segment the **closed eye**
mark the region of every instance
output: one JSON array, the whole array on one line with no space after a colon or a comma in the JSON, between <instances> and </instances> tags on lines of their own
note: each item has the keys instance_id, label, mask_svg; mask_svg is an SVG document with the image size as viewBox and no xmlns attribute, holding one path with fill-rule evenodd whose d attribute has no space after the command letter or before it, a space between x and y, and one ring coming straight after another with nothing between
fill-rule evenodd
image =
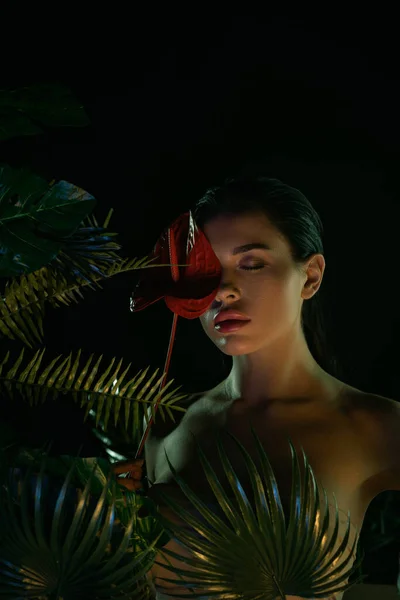
<instances>
[{"instance_id":1,"label":"closed eye","mask_svg":"<svg viewBox=\"0 0 400 600\"><path fill-rule=\"evenodd\" d=\"M261 265L249 266L242 266L241 268L245 270L257 270L261 269L267 265L263 264L259 264Z\"/></svg>"}]
</instances>

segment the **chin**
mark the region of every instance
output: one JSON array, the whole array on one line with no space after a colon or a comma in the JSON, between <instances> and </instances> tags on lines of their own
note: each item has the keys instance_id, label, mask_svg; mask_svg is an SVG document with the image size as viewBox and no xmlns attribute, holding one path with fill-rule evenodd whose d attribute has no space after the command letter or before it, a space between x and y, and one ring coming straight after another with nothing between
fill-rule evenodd
<instances>
[{"instance_id":1,"label":"chin","mask_svg":"<svg viewBox=\"0 0 400 600\"><path fill-rule=\"evenodd\" d=\"M229 337L231 338L221 339L217 341L213 340L218 349L225 354L229 356L236 356L248 354L254 351L250 344L243 341L233 339L233 337Z\"/></svg>"}]
</instances>

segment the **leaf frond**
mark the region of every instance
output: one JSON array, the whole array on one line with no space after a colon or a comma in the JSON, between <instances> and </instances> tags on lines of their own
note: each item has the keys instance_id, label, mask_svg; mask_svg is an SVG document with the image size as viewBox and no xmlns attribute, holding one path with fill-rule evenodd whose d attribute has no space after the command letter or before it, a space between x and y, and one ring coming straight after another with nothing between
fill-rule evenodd
<instances>
[{"instance_id":1,"label":"leaf frond","mask_svg":"<svg viewBox=\"0 0 400 600\"><path fill-rule=\"evenodd\" d=\"M187 593L172 594L166 586L158 585L163 592L174 597L186 598L195 597L235 598L275 600L287 596L322 598L347 590L368 576L360 576L349 585L348 579L357 572L364 558L364 553L353 563L359 535L358 529L352 531L349 512L344 532L339 529L339 508L334 494L334 504L328 503L326 490L318 485L303 448L304 476L301 472L298 456L293 444L289 438L292 463L292 483L289 515L285 515L275 475L261 442L251 426L261 465L259 471L250 455L237 438L225 430L244 458L255 500L250 502L221 442L221 431L217 437L217 447L223 469L232 491L228 496L199 443L193 435L200 461L216 499L215 503L205 503L190 488L172 465L164 448L165 456L173 476L188 500L188 509L166 493L158 489L155 495L158 502L170 507L184 525L160 515L161 522L171 536L191 551L191 559L165 547L161 553L185 563L190 569L155 562L175 575L174 579L159 577L160 581L164 581L186 589ZM324 502L320 503L319 486L324 496ZM333 509L333 524L329 508Z\"/></svg>"},{"instance_id":2,"label":"leaf frond","mask_svg":"<svg viewBox=\"0 0 400 600\"><path fill-rule=\"evenodd\" d=\"M134 543L137 519L136 511L131 517L125 527L116 519L116 481L110 476L102 482L101 493L95 496L91 493L96 463L83 489L76 489L72 482L75 466L74 462L61 485L46 475L46 462L44 458L38 475L29 468L24 476L15 469L10 470L7 483L0 488L0 525L2 534L0 540L0 595L9 598L74 598L81 600L92 598L120 598L133 597L139 600L148 597L148 585L145 578L154 561L154 548L161 534L142 551L137 551Z\"/></svg>"},{"instance_id":3,"label":"leaf frond","mask_svg":"<svg viewBox=\"0 0 400 600\"><path fill-rule=\"evenodd\" d=\"M103 289L100 282L120 274L153 266L154 257L146 257L136 258L119 258L106 267L103 274L91 274L90 279L84 279L77 277L76 281L68 281L63 274L47 267L11 280L7 282L4 293L0 300L0 335L12 339L19 339L27 346L31 348L43 342L43 323L46 301L54 308L58 308L62 305L68 306L72 303L77 303L84 298L82 290L88 287L92 290Z\"/></svg>"},{"instance_id":4,"label":"leaf frond","mask_svg":"<svg viewBox=\"0 0 400 600\"><path fill-rule=\"evenodd\" d=\"M9 357L8 353L0 365L0 387L8 396L11 401L19 395L31 406L41 404L48 399L56 399L62 395L69 394L75 403L79 403L81 408L85 408L84 421L93 409L96 415L96 427L101 420L105 432L111 418L115 426L121 424L132 436L142 429L142 418L136 407L141 404L147 416L147 406L156 421L156 404L164 421L166 413L173 420L173 411L186 412L185 408L176 404L189 396L177 393L181 386L171 389L173 378L160 390L165 373L158 375L159 368L149 375L149 366L132 377L130 363L126 368L122 367L122 359L116 364L115 356L107 366L101 368L102 356L96 357L92 354L83 366L80 365L81 349L74 358L72 351L68 356L57 356L46 366L42 366L45 348L37 351L29 361L24 360L24 348L13 364L6 368Z\"/></svg>"}]
</instances>

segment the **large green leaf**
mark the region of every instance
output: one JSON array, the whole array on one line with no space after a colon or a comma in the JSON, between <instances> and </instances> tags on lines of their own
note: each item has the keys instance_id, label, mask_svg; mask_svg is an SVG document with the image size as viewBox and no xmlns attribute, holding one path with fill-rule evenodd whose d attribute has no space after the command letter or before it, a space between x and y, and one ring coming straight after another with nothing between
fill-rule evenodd
<instances>
[{"instance_id":1,"label":"large green leaf","mask_svg":"<svg viewBox=\"0 0 400 600\"><path fill-rule=\"evenodd\" d=\"M0 168L0 277L10 277L38 270L56 257L64 243L63 239L73 234L87 215L93 211L96 200L84 190L66 181L60 181L54 184L47 181L25 169L14 169L5 165Z\"/></svg>"},{"instance_id":2,"label":"large green leaf","mask_svg":"<svg viewBox=\"0 0 400 600\"><path fill-rule=\"evenodd\" d=\"M86 114L82 103L74 96L69 88L61 84L37 84L11 90L0 89L0 142L18 136L33 135L43 133L43 126L69 126L80 127L87 126L90 122Z\"/></svg>"},{"instance_id":3,"label":"large green leaf","mask_svg":"<svg viewBox=\"0 0 400 600\"><path fill-rule=\"evenodd\" d=\"M125 528L116 517L116 483L111 475L104 481L99 498L91 493L91 476L83 490L75 489L71 482L75 466L71 467L61 486L45 475L45 460L43 460L39 475L34 475L30 468L23 477L15 469L11 470L7 483L0 488L0 596L10 599L29 598L41 598L51 600L87 600L119 598L149 599L149 587L145 577L154 562L156 540L142 551L135 550L135 527L137 520L134 513Z\"/></svg>"},{"instance_id":4,"label":"large green leaf","mask_svg":"<svg viewBox=\"0 0 400 600\"><path fill-rule=\"evenodd\" d=\"M225 518L221 519L197 496L177 473L164 450L171 472L191 504L203 518L202 522L163 491L154 489L154 499L169 506L192 529L176 524L160 514L161 521L169 534L192 551L194 558L187 558L166 548L160 554L173 557L191 566L192 571L155 562L181 578L158 578L186 589L189 593L174 594L164 586L158 586L169 596L183 598L202 597L227 598L246 600L285 600L286 594L311 598L323 598L347 590L367 577L363 575L348 585L348 578L355 574L363 559L364 555L351 567L358 536L354 539L349 556L336 566L335 561L342 556L349 542L351 524L349 519L343 539L339 539L339 508L334 497L335 525L331 527L326 491L322 487L325 501L321 510L318 487L312 469L302 448L305 470L302 477L296 451L290 439L289 443L292 457L292 482L290 512L287 522L274 473L259 439L251 426L261 465L260 473L244 447L231 433L225 432L237 445L246 463L254 496L255 512L226 454L218 431L217 447L225 473L237 503L237 508L225 491L196 439L197 450L208 481Z\"/></svg>"}]
</instances>

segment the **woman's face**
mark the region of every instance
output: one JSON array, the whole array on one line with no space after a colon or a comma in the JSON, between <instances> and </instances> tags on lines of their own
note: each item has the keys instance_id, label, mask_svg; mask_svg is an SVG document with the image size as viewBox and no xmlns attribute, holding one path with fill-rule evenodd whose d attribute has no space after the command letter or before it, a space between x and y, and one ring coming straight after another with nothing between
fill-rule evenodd
<instances>
[{"instance_id":1,"label":"woman's face","mask_svg":"<svg viewBox=\"0 0 400 600\"><path fill-rule=\"evenodd\" d=\"M314 259L308 259L301 271L295 264L291 256L288 243L263 213L248 213L244 215L221 215L211 220L202 228L221 264L222 276L220 287L214 301L200 318L201 324L208 337L226 354L231 356L251 353L268 346L282 336L295 334L300 325L302 302L316 293L322 280L325 263L322 254L313 255ZM236 310L244 314L252 320L236 331L228 333L221 333L215 328L213 319L218 311L226 308ZM269 249L255 248L245 252L240 251L240 246L254 243L265 244Z\"/></svg>"}]
</instances>

